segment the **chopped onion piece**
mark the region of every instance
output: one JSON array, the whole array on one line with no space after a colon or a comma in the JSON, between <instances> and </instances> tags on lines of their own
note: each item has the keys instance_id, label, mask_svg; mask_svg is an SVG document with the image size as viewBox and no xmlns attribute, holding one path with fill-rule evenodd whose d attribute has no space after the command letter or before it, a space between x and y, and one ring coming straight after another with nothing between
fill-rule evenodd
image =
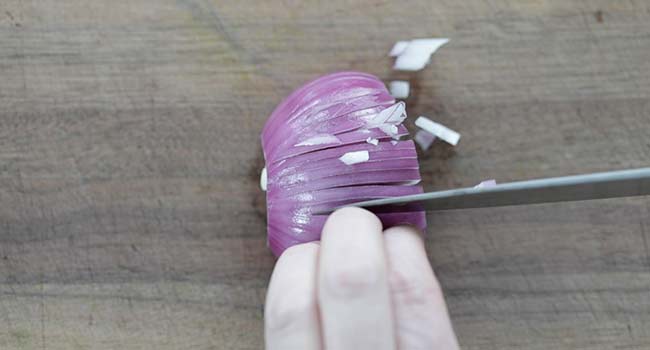
<instances>
[{"instance_id":1,"label":"chopped onion piece","mask_svg":"<svg viewBox=\"0 0 650 350\"><path fill-rule=\"evenodd\" d=\"M295 145L298 146L311 146L325 144L331 144L340 143L340 141L336 136L327 134L323 134L321 135L317 135L299 143Z\"/></svg>"},{"instance_id":2,"label":"chopped onion piece","mask_svg":"<svg viewBox=\"0 0 650 350\"><path fill-rule=\"evenodd\" d=\"M267 189L267 183L268 179L267 175L267 171L266 167L264 167L261 172L260 179L260 186L263 191L266 191Z\"/></svg>"},{"instance_id":3,"label":"chopped onion piece","mask_svg":"<svg viewBox=\"0 0 650 350\"><path fill-rule=\"evenodd\" d=\"M405 110L405 102L399 102L385 109L380 112L374 117L368 121L366 127L369 128L380 127L385 124L396 125L394 126L401 124L407 117Z\"/></svg>"},{"instance_id":4,"label":"chopped onion piece","mask_svg":"<svg viewBox=\"0 0 650 350\"><path fill-rule=\"evenodd\" d=\"M482 181L482 182L475 186L473 187L476 188L483 188L496 186L497 182L493 179L489 179L489 180Z\"/></svg>"},{"instance_id":5,"label":"chopped onion piece","mask_svg":"<svg viewBox=\"0 0 650 350\"><path fill-rule=\"evenodd\" d=\"M365 151L358 151L345 153L344 155L339 158L341 161L347 165L351 165L359 163L367 162L369 159L369 152L364 150Z\"/></svg>"},{"instance_id":6,"label":"chopped onion piece","mask_svg":"<svg viewBox=\"0 0 650 350\"><path fill-rule=\"evenodd\" d=\"M412 71L417 71L423 69L430 61L430 56L440 48L440 47L449 42L449 39L443 38L430 38L428 39L415 39L410 41L405 49L398 55L393 68L397 70Z\"/></svg>"},{"instance_id":7,"label":"chopped onion piece","mask_svg":"<svg viewBox=\"0 0 650 350\"><path fill-rule=\"evenodd\" d=\"M419 145L422 150L426 150L429 149L432 144L435 140L436 136L424 130L418 130L415 135L414 137L414 141Z\"/></svg>"},{"instance_id":8,"label":"chopped onion piece","mask_svg":"<svg viewBox=\"0 0 650 350\"><path fill-rule=\"evenodd\" d=\"M416 179L418 180L412 180L401 183L401 185L407 186L411 186L418 185L421 181L421 179Z\"/></svg>"},{"instance_id":9,"label":"chopped onion piece","mask_svg":"<svg viewBox=\"0 0 650 350\"><path fill-rule=\"evenodd\" d=\"M389 84L389 88L390 92L393 97L401 99L405 99L409 96L410 86L408 81L391 81Z\"/></svg>"},{"instance_id":10,"label":"chopped onion piece","mask_svg":"<svg viewBox=\"0 0 650 350\"><path fill-rule=\"evenodd\" d=\"M397 145L399 141L395 140L391 140L390 143L393 145Z\"/></svg>"},{"instance_id":11,"label":"chopped onion piece","mask_svg":"<svg viewBox=\"0 0 650 350\"><path fill-rule=\"evenodd\" d=\"M399 41L394 44L389 54L390 57L394 57L398 56L403 53L406 48L408 47L409 43L409 41Z\"/></svg>"},{"instance_id":12,"label":"chopped onion piece","mask_svg":"<svg viewBox=\"0 0 650 350\"><path fill-rule=\"evenodd\" d=\"M383 124L378 128L382 131L387 135L391 136L392 138L397 139L398 137L398 130L397 126L389 124Z\"/></svg>"},{"instance_id":13,"label":"chopped onion piece","mask_svg":"<svg viewBox=\"0 0 650 350\"><path fill-rule=\"evenodd\" d=\"M415 121L415 125L439 138L450 144L455 146L459 141L460 137L459 133L441 124L435 122L423 116L421 116Z\"/></svg>"},{"instance_id":14,"label":"chopped onion piece","mask_svg":"<svg viewBox=\"0 0 650 350\"><path fill-rule=\"evenodd\" d=\"M366 140L366 142L375 146L377 146L379 144L379 140L375 138L369 137Z\"/></svg>"}]
</instances>

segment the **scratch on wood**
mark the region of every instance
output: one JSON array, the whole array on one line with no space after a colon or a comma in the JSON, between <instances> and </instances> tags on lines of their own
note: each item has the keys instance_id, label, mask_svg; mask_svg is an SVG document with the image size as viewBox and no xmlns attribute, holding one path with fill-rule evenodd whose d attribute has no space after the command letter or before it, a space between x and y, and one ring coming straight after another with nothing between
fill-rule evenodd
<instances>
[{"instance_id":1,"label":"scratch on wood","mask_svg":"<svg viewBox=\"0 0 650 350\"><path fill-rule=\"evenodd\" d=\"M40 328L41 337L41 341L42 349L46 349L45 340L45 305L44 284L44 280L42 280L40 286L40 293L41 291L40 300L40 322L41 330Z\"/></svg>"},{"instance_id":2,"label":"scratch on wood","mask_svg":"<svg viewBox=\"0 0 650 350\"><path fill-rule=\"evenodd\" d=\"M272 79L283 88L287 89L289 88L285 83L283 77L276 75L261 67L259 58L244 47L240 42L228 29L217 11L215 6L208 4L202 7L202 1L198 0L177 0L177 4L182 7L187 9L195 19L208 25L214 29L218 33L222 35L225 40L240 56L240 58L256 67L257 71L262 75Z\"/></svg>"},{"instance_id":3,"label":"scratch on wood","mask_svg":"<svg viewBox=\"0 0 650 350\"><path fill-rule=\"evenodd\" d=\"M46 299L44 298L75 301L85 300L89 299L103 301L119 301L126 302L130 309L133 309L135 303L141 304L144 303L164 303L168 301L168 297L160 296L127 295L121 294L110 294L74 293L52 293L30 292L19 292L15 290L9 285L12 290L8 291L0 291L0 296L10 296L22 298ZM222 302L216 301L211 298L205 298L199 299L193 298L180 298L173 301L178 305L195 306L203 308L208 307L215 307L234 308L246 310L255 310L258 305L240 304L229 302ZM159 294L162 294L163 292L158 285Z\"/></svg>"},{"instance_id":4,"label":"scratch on wood","mask_svg":"<svg viewBox=\"0 0 650 350\"><path fill-rule=\"evenodd\" d=\"M22 85L23 96L27 96L28 95L27 86L27 75L25 65L25 60L23 60L20 64L21 69ZM26 52L25 47L25 36L23 32L20 37L20 54L24 56ZM23 5L22 1L21 3L20 2L21 6ZM25 9L20 9L23 10Z\"/></svg>"},{"instance_id":5,"label":"scratch on wood","mask_svg":"<svg viewBox=\"0 0 650 350\"><path fill-rule=\"evenodd\" d=\"M641 236L643 241L644 246L645 258L645 263L646 267L650 269L650 256L645 227L645 226L642 220L640 223L641 232Z\"/></svg>"},{"instance_id":6,"label":"scratch on wood","mask_svg":"<svg viewBox=\"0 0 650 350\"><path fill-rule=\"evenodd\" d=\"M245 51L238 41L231 34L226 28L222 20L213 6L207 6L207 11L199 4L192 0L178 0L178 4L179 4L188 9L193 17L203 22L211 24L213 28L225 38L227 43L231 45L236 50L241 52Z\"/></svg>"},{"instance_id":7,"label":"scratch on wood","mask_svg":"<svg viewBox=\"0 0 650 350\"><path fill-rule=\"evenodd\" d=\"M6 16L10 19L11 22L13 22L13 25L17 27L21 27L21 24L17 22L16 22L15 18L11 12L7 11L5 11Z\"/></svg>"}]
</instances>

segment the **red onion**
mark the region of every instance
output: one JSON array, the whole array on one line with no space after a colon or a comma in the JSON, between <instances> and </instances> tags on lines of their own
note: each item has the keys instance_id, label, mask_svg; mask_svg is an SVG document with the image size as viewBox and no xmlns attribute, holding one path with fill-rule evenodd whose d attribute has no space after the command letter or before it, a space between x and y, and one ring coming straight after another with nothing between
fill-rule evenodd
<instances>
[{"instance_id":1,"label":"red onion","mask_svg":"<svg viewBox=\"0 0 650 350\"><path fill-rule=\"evenodd\" d=\"M326 216L311 213L355 202L365 200L421 193L419 169L415 147L412 141L394 141L409 132L402 125L404 105L398 105L378 78L369 74L354 72L341 72L322 77L308 83L295 91L275 108L262 131L262 143L266 165L268 232L268 245L277 257L290 246L319 239ZM383 213L378 215L385 227L407 223L425 230L426 224L424 211L405 213ZM366 140L378 140L377 145Z\"/></svg>"}]
</instances>

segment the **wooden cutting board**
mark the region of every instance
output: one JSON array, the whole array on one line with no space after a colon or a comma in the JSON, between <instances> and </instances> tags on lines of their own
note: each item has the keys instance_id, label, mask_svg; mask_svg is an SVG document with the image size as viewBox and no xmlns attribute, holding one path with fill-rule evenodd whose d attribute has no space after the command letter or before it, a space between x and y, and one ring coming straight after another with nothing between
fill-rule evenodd
<instances>
[{"instance_id":1,"label":"wooden cutting board","mask_svg":"<svg viewBox=\"0 0 650 350\"><path fill-rule=\"evenodd\" d=\"M352 69L373 73L385 79L409 78L415 91L408 101L411 116L424 114L461 132L463 139L455 149L439 143L422 155L422 174L428 190L471 185L490 177L501 181L648 166L650 157L650 9L647 1L453 1L259 1L163 0L3 0L0 4L0 349L261 349L262 332L264 292L274 261L265 245L265 202L257 183L262 161L258 135L267 116L282 98L304 81L332 71ZM428 249L444 290L463 349L650 349L650 313L649 198L636 198L578 203L434 213L429 215ZM387 53L395 40L429 36L451 38L422 73L411 75L393 73Z\"/></svg>"}]
</instances>

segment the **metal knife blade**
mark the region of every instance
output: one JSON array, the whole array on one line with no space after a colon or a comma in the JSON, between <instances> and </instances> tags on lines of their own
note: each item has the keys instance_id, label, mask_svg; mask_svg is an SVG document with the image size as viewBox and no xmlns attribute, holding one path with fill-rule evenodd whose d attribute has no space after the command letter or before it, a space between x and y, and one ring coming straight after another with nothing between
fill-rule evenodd
<instances>
[{"instance_id":1,"label":"metal knife blade","mask_svg":"<svg viewBox=\"0 0 650 350\"><path fill-rule=\"evenodd\" d=\"M637 169L538 179L499 184L491 187L475 188L463 188L366 201L349 204L344 206L354 206L372 209L379 212L407 212L415 210L413 205L428 211L518 205L599 199L634 196L650 195L650 168ZM337 209L314 213L318 215L328 214Z\"/></svg>"}]
</instances>

